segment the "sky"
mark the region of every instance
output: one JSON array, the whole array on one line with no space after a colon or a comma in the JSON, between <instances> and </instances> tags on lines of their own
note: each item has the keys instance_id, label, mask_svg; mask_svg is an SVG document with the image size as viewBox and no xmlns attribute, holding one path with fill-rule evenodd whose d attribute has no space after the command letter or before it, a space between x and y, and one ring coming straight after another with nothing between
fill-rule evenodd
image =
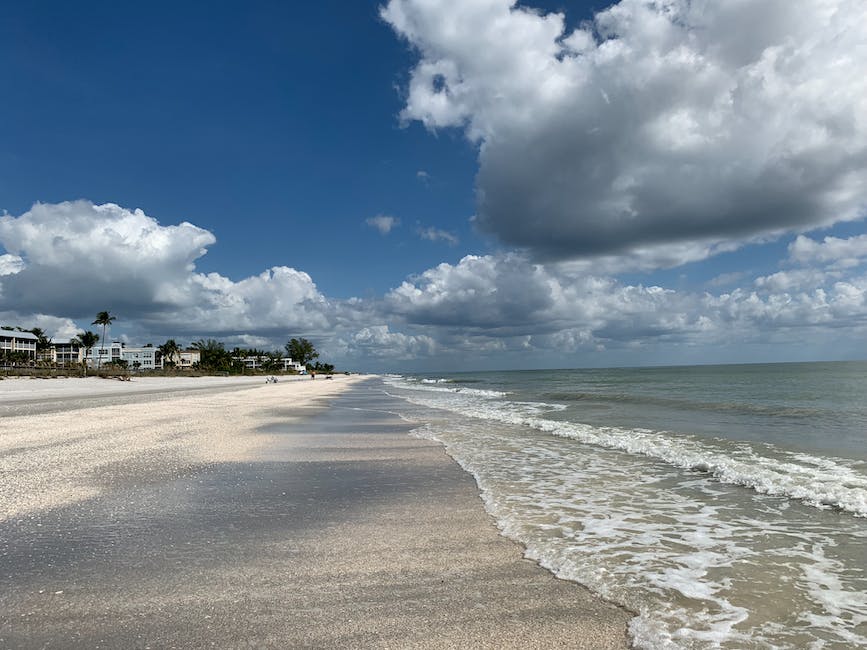
<instances>
[{"instance_id":1,"label":"sky","mask_svg":"<svg viewBox=\"0 0 867 650\"><path fill-rule=\"evenodd\" d=\"M292 337L308 337L326 360L351 371L424 371L855 359L867 358L867 7L862 0L800 0L794 12L788 0L623 0L619 3L414 0L296 3L258 1L200 3L4 3L0 18L0 325L42 328L57 340L76 335L103 309L118 317L109 335L132 345L216 338L227 345L277 349Z\"/></svg>"}]
</instances>

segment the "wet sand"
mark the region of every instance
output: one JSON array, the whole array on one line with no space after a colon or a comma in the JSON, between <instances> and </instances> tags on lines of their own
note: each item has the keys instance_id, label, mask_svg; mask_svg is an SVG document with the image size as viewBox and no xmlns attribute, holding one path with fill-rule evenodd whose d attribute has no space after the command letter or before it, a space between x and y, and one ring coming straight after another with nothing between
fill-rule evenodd
<instances>
[{"instance_id":1,"label":"wet sand","mask_svg":"<svg viewBox=\"0 0 867 650\"><path fill-rule=\"evenodd\" d=\"M473 479L448 458L438 444L407 436L411 425L393 414L400 404L383 394L378 381L341 379L187 394L138 404L122 403L0 419L0 647L204 648L297 647L429 647L624 648L629 615L522 558L522 548L501 536L484 510Z\"/></svg>"}]
</instances>

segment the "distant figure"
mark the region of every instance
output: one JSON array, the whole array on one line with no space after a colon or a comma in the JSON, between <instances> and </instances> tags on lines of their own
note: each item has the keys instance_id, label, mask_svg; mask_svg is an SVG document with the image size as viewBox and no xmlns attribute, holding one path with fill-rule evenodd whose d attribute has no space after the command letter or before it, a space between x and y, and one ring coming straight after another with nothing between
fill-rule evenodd
<instances>
[{"instance_id":1,"label":"distant figure","mask_svg":"<svg viewBox=\"0 0 867 650\"><path fill-rule=\"evenodd\" d=\"M315 380L315 373L311 373L311 379L314 380Z\"/></svg>"}]
</instances>

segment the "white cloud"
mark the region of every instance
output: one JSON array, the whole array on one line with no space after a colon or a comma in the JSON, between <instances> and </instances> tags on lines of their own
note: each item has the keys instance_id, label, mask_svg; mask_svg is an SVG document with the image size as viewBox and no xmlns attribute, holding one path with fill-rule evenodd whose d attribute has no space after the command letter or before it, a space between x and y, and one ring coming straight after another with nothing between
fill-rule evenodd
<instances>
[{"instance_id":1,"label":"white cloud","mask_svg":"<svg viewBox=\"0 0 867 650\"><path fill-rule=\"evenodd\" d=\"M15 273L0 277L0 309L20 314L45 313L81 319L104 309L149 331L206 334L285 331L295 328L305 331L327 329L334 306L325 299L307 274L282 265L236 282L217 273L203 274L195 271L195 261L217 240L212 233L188 223L164 226L140 210L129 210L113 204L95 205L85 200L55 204L38 204L19 217L0 216L0 244L13 256L22 259Z\"/></svg>"},{"instance_id":2,"label":"white cloud","mask_svg":"<svg viewBox=\"0 0 867 650\"><path fill-rule=\"evenodd\" d=\"M432 337L425 335L409 335L399 332L392 332L388 325L372 325L360 329L338 343L351 355L364 358L407 360L428 357L435 353L436 345Z\"/></svg>"},{"instance_id":3,"label":"white cloud","mask_svg":"<svg viewBox=\"0 0 867 650\"><path fill-rule=\"evenodd\" d=\"M119 317L117 333L133 342L160 342L162 337L183 340L212 336L233 344L271 348L282 344L290 334L309 336L329 361L349 360L361 367L416 362L448 365L446 359L472 365L475 359L533 359L539 353L568 364L563 354L581 355L662 346L710 350L719 345L740 346L745 343L779 343L803 348L803 340L861 340L867 328L867 277L856 267L838 264L840 260L859 259L866 253L863 238L813 240L798 238L790 246L790 259L802 265L757 278L740 277L741 287L715 294L625 283L611 275L614 263L592 265L586 261L540 264L519 253L465 257L455 264L441 264L409 278L379 299L332 300L322 294L308 273L279 265L237 281L217 273L199 273L194 265L215 236L193 225L164 226L143 212L82 202L38 206L19 217L4 216L0 222L0 244L9 251L15 272L0 277L0 320L3 324L42 328L55 338L67 338L91 321L95 312L106 308Z\"/></svg>"},{"instance_id":4,"label":"white cloud","mask_svg":"<svg viewBox=\"0 0 867 650\"><path fill-rule=\"evenodd\" d=\"M376 216L368 218L364 221L367 225L374 228L380 232L380 234L384 235L388 234L391 230L400 224L400 220L392 216L384 215L376 215Z\"/></svg>"},{"instance_id":5,"label":"white cloud","mask_svg":"<svg viewBox=\"0 0 867 650\"><path fill-rule=\"evenodd\" d=\"M122 270L125 265L135 266L136 260L141 260L140 266L168 267L172 270L191 270L195 260L205 254L207 247L217 241L211 233L186 222L173 226L161 226L141 210L128 210L114 204L95 205L88 201L81 200L56 204L35 204L30 210L19 217L8 215L0 217L0 241L7 251L17 255L24 253L28 267L60 269L87 256L93 266Z\"/></svg>"},{"instance_id":6,"label":"white cloud","mask_svg":"<svg viewBox=\"0 0 867 650\"><path fill-rule=\"evenodd\" d=\"M691 312L676 293L656 287L622 286L615 279L590 275L568 269L533 264L515 253L501 256L466 256L456 265L442 264L404 282L386 296L387 309L415 325L438 326L454 332L466 330L496 338L550 334L566 330L579 330L586 341L603 338L622 339L629 337L688 331L700 314Z\"/></svg>"},{"instance_id":7,"label":"white cloud","mask_svg":"<svg viewBox=\"0 0 867 650\"><path fill-rule=\"evenodd\" d=\"M847 329L855 336L867 325L867 278L811 269L787 271L755 279L755 290L739 288L719 294L679 291L656 286L627 285L612 277L594 275L568 264L550 265L533 264L518 254L496 256L466 256L457 265L442 264L404 282L386 296L383 309L409 325L432 334L442 350L489 349L507 353L529 347L536 350L586 351L613 350L646 345L702 346L737 345L746 342L782 342L803 347L805 329L811 331L810 337L831 338L834 330Z\"/></svg>"},{"instance_id":8,"label":"white cloud","mask_svg":"<svg viewBox=\"0 0 867 650\"><path fill-rule=\"evenodd\" d=\"M457 236L447 231L433 227L420 227L418 230L418 234L422 239L435 242L438 241L444 241L453 246L458 244L459 240Z\"/></svg>"},{"instance_id":9,"label":"white cloud","mask_svg":"<svg viewBox=\"0 0 867 650\"><path fill-rule=\"evenodd\" d=\"M76 336L81 330L71 319L44 314L22 314L16 311L0 311L0 325L17 326L27 329L38 327L42 329L48 337L54 340L67 340Z\"/></svg>"},{"instance_id":10,"label":"white cloud","mask_svg":"<svg viewBox=\"0 0 867 650\"><path fill-rule=\"evenodd\" d=\"M804 236L799 236L790 244L788 248L791 261L799 264L808 264L812 263L829 264L839 267L851 267L858 266L867 255L867 234L848 238L825 237L821 243Z\"/></svg>"},{"instance_id":11,"label":"white cloud","mask_svg":"<svg viewBox=\"0 0 867 650\"><path fill-rule=\"evenodd\" d=\"M743 0L725 3L681 0L624 0L595 15L593 22L567 33L563 16L517 6L513 0L391 0L382 10L382 17L419 52L420 60L411 73L402 120L418 120L431 129L459 127L479 146L478 225L506 243L528 249L538 256L562 259L703 242L711 255L715 244L805 230L865 215L867 198L867 48L867 5L861 0L801 0L796 9L785 0Z\"/></svg>"},{"instance_id":12,"label":"white cloud","mask_svg":"<svg viewBox=\"0 0 867 650\"><path fill-rule=\"evenodd\" d=\"M11 275L20 272L25 266L22 258L18 256L9 254L0 255L0 276Z\"/></svg>"}]
</instances>

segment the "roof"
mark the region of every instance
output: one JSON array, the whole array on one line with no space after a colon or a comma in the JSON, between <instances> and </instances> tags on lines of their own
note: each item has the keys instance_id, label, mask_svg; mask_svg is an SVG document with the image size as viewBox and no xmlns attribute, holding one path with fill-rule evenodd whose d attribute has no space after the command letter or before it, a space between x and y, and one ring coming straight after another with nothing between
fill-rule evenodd
<instances>
[{"instance_id":1,"label":"roof","mask_svg":"<svg viewBox=\"0 0 867 650\"><path fill-rule=\"evenodd\" d=\"M29 332L25 332L8 330L0 330L0 336L10 338L23 339L34 340L38 340L37 336Z\"/></svg>"}]
</instances>

